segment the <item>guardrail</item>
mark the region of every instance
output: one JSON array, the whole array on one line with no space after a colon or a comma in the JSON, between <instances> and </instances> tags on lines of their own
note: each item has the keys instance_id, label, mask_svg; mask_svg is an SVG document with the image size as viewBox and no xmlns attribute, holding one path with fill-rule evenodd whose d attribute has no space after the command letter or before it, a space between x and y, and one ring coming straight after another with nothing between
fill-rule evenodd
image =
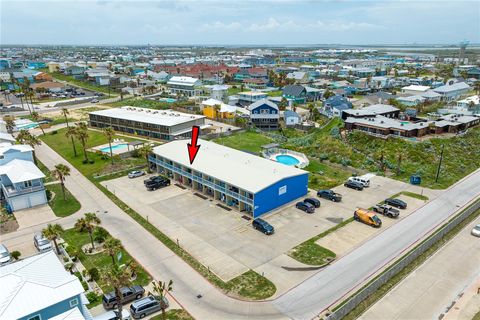
<instances>
[{"instance_id":1,"label":"guardrail","mask_svg":"<svg viewBox=\"0 0 480 320\"><path fill-rule=\"evenodd\" d=\"M480 200L477 200L474 204L470 206L461 213L455 217L435 233L413 249L405 256L396 262L386 271L369 283L368 285L352 296L342 305L332 313L325 318L328 320L337 320L341 319L345 316L361 303L365 299L372 294L393 277L396 275L413 261L431 247L455 227L476 211L480 209Z\"/></svg>"}]
</instances>

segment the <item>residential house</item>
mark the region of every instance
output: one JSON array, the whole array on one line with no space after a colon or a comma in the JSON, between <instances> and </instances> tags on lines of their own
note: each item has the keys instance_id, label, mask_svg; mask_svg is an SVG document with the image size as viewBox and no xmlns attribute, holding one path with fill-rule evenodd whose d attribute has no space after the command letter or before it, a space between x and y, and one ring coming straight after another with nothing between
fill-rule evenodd
<instances>
[{"instance_id":1,"label":"residential house","mask_svg":"<svg viewBox=\"0 0 480 320\"><path fill-rule=\"evenodd\" d=\"M282 96L287 99L292 99L294 102L299 103L305 103L307 99L307 91L305 87L301 85L296 84L294 85L288 85L283 88L282 92Z\"/></svg>"},{"instance_id":2,"label":"residential house","mask_svg":"<svg viewBox=\"0 0 480 320\"><path fill-rule=\"evenodd\" d=\"M286 127L287 126L294 126L300 124L302 121L301 116L297 113L293 111L289 110L285 110L287 111L284 111L283 115Z\"/></svg>"},{"instance_id":3,"label":"residential house","mask_svg":"<svg viewBox=\"0 0 480 320\"><path fill-rule=\"evenodd\" d=\"M64 72L65 75L76 76L84 75L83 74L86 68L83 66L71 65L73 66L69 66L65 67Z\"/></svg>"},{"instance_id":4,"label":"residential house","mask_svg":"<svg viewBox=\"0 0 480 320\"><path fill-rule=\"evenodd\" d=\"M49 319L54 320L69 319L74 320L92 320L92 316L86 306L88 300L84 294L84 288L76 276L65 270L63 264L52 250L45 253L41 253L0 267L0 319L37 320L44 320Z\"/></svg>"},{"instance_id":5,"label":"residential house","mask_svg":"<svg viewBox=\"0 0 480 320\"><path fill-rule=\"evenodd\" d=\"M27 145L13 145L9 143L3 143L0 147L0 173L1 193L0 198L2 203L6 204L9 210L15 211L40 205L47 204L47 199L43 182L44 175L33 162L33 149Z\"/></svg>"},{"instance_id":6,"label":"residential house","mask_svg":"<svg viewBox=\"0 0 480 320\"><path fill-rule=\"evenodd\" d=\"M238 105L241 106L247 106L253 103L263 99L267 99L268 95L266 93L254 91L250 91L246 92L242 92L238 93Z\"/></svg>"},{"instance_id":7,"label":"residential house","mask_svg":"<svg viewBox=\"0 0 480 320\"><path fill-rule=\"evenodd\" d=\"M416 95L414 96L408 96L400 97L396 98L396 101L406 106L416 106L426 101L427 100L420 95Z\"/></svg>"},{"instance_id":8,"label":"residential house","mask_svg":"<svg viewBox=\"0 0 480 320\"><path fill-rule=\"evenodd\" d=\"M287 79L295 80L294 81L295 83L300 84L305 84L309 82L310 80L309 74L307 72L299 71L295 71L287 74Z\"/></svg>"},{"instance_id":9,"label":"residential house","mask_svg":"<svg viewBox=\"0 0 480 320\"><path fill-rule=\"evenodd\" d=\"M195 96L199 94L201 82L199 79L185 76L173 76L168 80L166 85L170 92L177 94L177 95L182 94L189 97Z\"/></svg>"},{"instance_id":10,"label":"residential house","mask_svg":"<svg viewBox=\"0 0 480 320\"><path fill-rule=\"evenodd\" d=\"M329 98L323 103L323 107L321 111L323 114L329 117L342 117L342 114L344 110L352 109L353 107L352 103L345 97L338 95L336 95Z\"/></svg>"},{"instance_id":11,"label":"residential house","mask_svg":"<svg viewBox=\"0 0 480 320\"><path fill-rule=\"evenodd\" d=\"M262 130L277 130L279 126L279 109L277 105L271 101L266 99L262 99L250 105L248 108L250 112L250 123L255 127Z\"/></svg>"},{"instance_id":12,"label":"residential house","mask_svg":"<svg viewBox=\"0 0 480 320\"><path fill-rule=\"evenodd\" d=\"M49 62L47 65L50 73L57 72L61 71L60 70L60 64L56 62Z\"/></svg>"},{"instance_id":13,"label":"residential house","mask_svg":"<svg viewBox=\"0 0 480 320\"><path fill-rule=\"evenodd\" d=\"M397 108L391 105L385 104L377 104L358 109L348 109L343 111L342 118L344 120L349 117L357 118L370 117L374 117L378 115L390 118L397 118L400 113L400 109Z\"/></svg>"},{"instance_id":14,"label":"residential house","mask_svg":"<svg viewBox=\"0 0 480 320\"><path fill-rule=\"evenodd\" d=\"M204 88L210 93L210 97L214 99L222 101L226 101L227 95L228 97L228 92L229 86L227 85L208 85Z\"/></svg>"},{"instance_id":15,"label":"residential house","mask_svg":"<svg viewBox=\"0 0 480 320\"><path fill-rule=\"evenodd\" d=\"M401 88L402 93L414 95L418 95L422 93L426 92L431 89L429 86L415 85L411 85Z\"/></svg>"},{"instance_id":16,"label":"residential house","mask_svg":"<svg viewBox=\"0 0 480 320\"><path fill-rule=\"evenodd\" d=\"M438 87L433 89L433 91L441 95L441 99L445 101L450 101L458 99L461 96L465 94L472 89L471 88L470 86L464 82L455 82L457 83L453 83Z\"/></svg>"}]
</instances>

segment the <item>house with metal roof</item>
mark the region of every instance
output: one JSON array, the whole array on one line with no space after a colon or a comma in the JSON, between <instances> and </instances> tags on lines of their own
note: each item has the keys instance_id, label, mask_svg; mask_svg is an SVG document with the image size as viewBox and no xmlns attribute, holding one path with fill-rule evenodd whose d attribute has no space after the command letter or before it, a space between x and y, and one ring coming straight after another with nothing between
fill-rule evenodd
<instances>
[{"instance_id":1,"label":"house with metal roof","mask_svg":"<svg viewBox=\"0 0 480 320\"><path fill-rule=\"evenodd\" d=\"M287 99L292 99L294 102L299 103L305 103L307 99L307 91L305 87L301 85L288 85L283 88L282 92L282 96Z\"/></svg>"},{"instance_id":2,"label":"house with metal roof","mask_svg":"<svg viewBox=\"0 0 480 320\"><path fill-rule=\"evenodd\" d=\"M325 101L324 100L322 111L323 114L329 117L342 117L343 111L345 110L352 109L353 107L352 103L347 98L340 95L336 95L329 98Z\"/></svg>"},{"instance_id":3,"label":"house with metal roof","mask_svg":"<svg viewBox=\"0 0 480 320\"><path fill-rule=\"evenodd\" d=\"M456 82L456 83L444 85L433 89L433 91L441 95L442 97L441 99L446 101L450 101L458 99L461 95L463 95L467 93L471 90L470 86L464 82Z\"/></svg>"},{"instance_id":4,"label":"house with metal roof","mask_svg":"<svg viewBox=\"0 0 480 320\"><path fill-rule=\"evenodd\" d=\"M237 150L205 140L199 139L200 148L194 162L190 163L186 147L189 140L177 140L155 147L152 154L148 159L157 172L168 176L177 183L190 188L201 197L213 199L228 208L232 208L250 215L255 218L263 214L305 195L308 187L308 172L242 151Z\"/></svg>"},{"instance_id":5,"label":"house with metal roof","mask_svg":"<svg viewBox=\"0 0 480 320\"><path fill-rule=\"evenodd\" d=\"M248 108L250 112L250 124L256 128L263 130L277 130L279 126L279 118L280 118L278 106L273 102L267 99L263 99L258 101L251 104Z\"/></svg>"},{"instance_id":6,"label":"house with metal roof","mask_svg":"<svg viewBox=\"0 0 480 320\"><path fill-rule=\"evenodd\" d=\"M201 82L199 79L191 77L185 76L172 76L167 82L166 87L173 93L178 94L182 94L189 97L195 96L199 93Z\"/></svg>"},{"instance_id":7,"label":"house with metal roof","mask_svg":"<svg viewBox=\"0 0 480 320\"><path fill-rule=\"evenodd\" d=\"M86 306L89 300L85 297L83 287L77 277L66 271L63 265L53 251L35 255L0 267L0 320L7 320L15 319L24 320L66 319L85 320L93 319Z\"/></svg>"}]
</instances>

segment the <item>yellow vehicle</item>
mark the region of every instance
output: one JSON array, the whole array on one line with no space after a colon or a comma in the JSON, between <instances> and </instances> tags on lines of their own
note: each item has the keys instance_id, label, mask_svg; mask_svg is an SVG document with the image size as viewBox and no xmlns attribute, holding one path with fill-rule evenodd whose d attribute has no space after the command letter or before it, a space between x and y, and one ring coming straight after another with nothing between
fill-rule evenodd
<instances>
[{"instance_id":1,"label":"yellow vehicle","mask_svg":"<svg viewBox=\"0 0 480 320\"><path fill-rule=\"evenodd\" d=\"M366 224L377 228L381 227L382 223L382 222L375 213L375 212L367 210L368 209L357 208L354 213L354 220L362 222Z\"/></svg>"}]
</instances>

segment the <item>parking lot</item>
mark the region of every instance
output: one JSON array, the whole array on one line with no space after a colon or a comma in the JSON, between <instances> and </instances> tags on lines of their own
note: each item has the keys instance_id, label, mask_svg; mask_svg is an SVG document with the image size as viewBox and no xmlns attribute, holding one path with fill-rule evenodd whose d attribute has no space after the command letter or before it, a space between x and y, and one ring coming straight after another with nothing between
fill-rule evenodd
<instances>
[{"instance_id":1,"label":"parking lot","mask_svg":"<svg viewBox=\"0 0 480 320\"><path fill-rule=\"evenodd\" d=\"M295 202L286 205L262 217L275 227L275 235L267 236L253 229L250 225L251 221L244 219L242 214L234 210L228 211L218 206L216 201L199 197L190 190L174 185L154 191L147 191L143 184L144 177L133 179L121 178L103 182L106 187L131 207L146 218L163 232L176 241L195 257L226 282L251 268L264 274L277 285L277 295L310 275L313 271L285 254L293 247L351 217L356 207L368 208L390 196L402 191L409 191L425 195L432 198L437 192L383 177L372 177L371 186L363 191L357 191L340 186L333 189L343 195L343 201L338 203L322 200L322 206L313 214L307 214L295 208ZM370 236L373 228L361 225L369 230L352 245L362 242ZM344 247L338 246L339 254L344 253L351 244L345 243ZM380 231L395 221L390 219ZM410 205L413 199L407 199ZM356 226L360 223L351 223Z\"/></svg>"}]
</instances>

